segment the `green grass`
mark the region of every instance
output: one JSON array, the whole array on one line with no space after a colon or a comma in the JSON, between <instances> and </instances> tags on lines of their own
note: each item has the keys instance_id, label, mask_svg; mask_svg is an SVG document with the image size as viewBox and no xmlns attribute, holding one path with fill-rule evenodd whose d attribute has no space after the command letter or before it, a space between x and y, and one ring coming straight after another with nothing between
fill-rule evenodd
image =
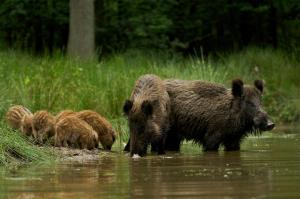
<instances>
[{"instance_id":1,"label":"green grass","mask_svg":"<svg viewBox=\"0 0 300 199\"><path fill-rule=\"evenodd\" d=\"M36 57L15 51L0 51L0 115L2 119L10 104L21 104L33 111L44 109L48 110L54 114L64 109L80 110L85 109L94 109L110 120L115 128L119 133L119 145L128 138L128 130L126 121L122 115L122 106L125 99L129 97L132 89L137 78L146 73L156 74L163 78L196 79L202 79L225 84L229 86L232 79L238 77L242 78L247 83L252 83L256 79L264 79L266 83L266 90L263 102L265 108L274 119L276 123L291 123L299 120L300 100L300 85L298 76L300 72L300 63L296 55L278 50L254 48L254 47L239 52L228 54L222 54L217 57L204 59L198 58L185 58L172 54L164 54L151 52L145 53L137 51L130 51L126 53L113 55L108 58L103 58L99 61L92 60L88 61L81 61L68 58L58 53L52 57ZM1 125L0 137L4 137L13 133ZM0 146L4 140L0 139ZM4 159L0 162L6 161L3 155Z\"/></svg>"},{"instance_id":2,"label":"green grass","mask_svg":"<svg viewBox=\"0 0 300 199\"><path fill-rule=\"evenodd\" d=\"M12 130L6 126L6 124L1 123L0 130L1 134L0 135L1 140L0 143L0 165L9 166L9 167L14 166L16 166L24 163L25 162L34 162L41 161L45 162L53 160L53 153L50 152L43 149L39 148L31 143L28 139L28 138L22 136L17 132Z\"/></svg>"}]
</instances>

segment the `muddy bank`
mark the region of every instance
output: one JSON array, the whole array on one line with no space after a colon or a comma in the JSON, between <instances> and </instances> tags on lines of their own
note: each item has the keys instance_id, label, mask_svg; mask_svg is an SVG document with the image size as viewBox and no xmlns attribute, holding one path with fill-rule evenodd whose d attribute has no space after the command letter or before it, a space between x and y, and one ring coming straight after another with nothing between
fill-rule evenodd
<instances>
[{"instance_id":1,"label":"muddy bank","mask_svg":"<svg viewBox=\"0 0 300 199\"><path fill-rule=\"evenodd\" d=\"M56 147L40 147L43 148L47 148L57 156L58 161L63 162L85 162L96 161L105 156L109 156L116 153L116 152L104 150L102 149L95 149L91 150L83 149L76 149L61 147L62 148Z\"/></svg>"}]
</instances>

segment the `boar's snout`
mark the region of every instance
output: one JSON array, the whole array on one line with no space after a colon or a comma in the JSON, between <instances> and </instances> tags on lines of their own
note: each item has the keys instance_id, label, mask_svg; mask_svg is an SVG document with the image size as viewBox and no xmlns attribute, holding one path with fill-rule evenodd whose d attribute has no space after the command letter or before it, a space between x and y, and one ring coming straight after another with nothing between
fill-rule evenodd
<instances>
[{"instance_id":1,"label":"boar's snout","mask_svg":"<svg viewBox=\"0 0 300 199\"><path fill-rule=\"evenodd\" d=\"M131 145L131 149L130 154L132 156L135 154L137 154L142 157L143 156L145 156L147 151L147 147L142 146L138 146L135 144L133 145Z\"/></svg>"},{"instance_id":2,"label":"boar's snout","mask_svg":"<svg viewBox=\"0 0 300 199\"><path fill-rule=\"evenodd\" d=\"M254 118L254 123L255 127L262 131L268 131L272 130L275 126L275 124L270 120L268 116L265 112L261 112L258 116Z\"/></svg>"},{"instance_id":3,"label":"boar's snout","mask_svg":"<svg viewBox=\"0 0 300 199\"><path fill-rule=\"evenodd\" d=\"M132 155L137 154L142 157L146 155L146 151L142 149L140 150L132 150L131 152L131 156L134 156Z\"/></svg>"},{"instance_id":4,"label":"boar's snout","mask_svg":"<svg viewBox=\"0 0 300 199\"><path fill-rule=\"evenodd\" d=\"M147 132L143 131L146 129L143 127L136 126L136 128L132 128L131 130L130 139L130 152L132 157L135 154L137 154L142 157L143 156L145 156L147 152L147 146L150 140L149 136L148 136ZM141 130L142 128L142 132Z\"/></svg>"},{"instance_id":5,"label":"boar's snout","mask_svg":"<svg viewBox=\"0 0 300 199\"><path fill-rule=\"evenodd\" d=\"M270 120L268 120L266 127L266 131L268 131L272 130L275 126L275 124Z\"/></svg>"}]
</instances>

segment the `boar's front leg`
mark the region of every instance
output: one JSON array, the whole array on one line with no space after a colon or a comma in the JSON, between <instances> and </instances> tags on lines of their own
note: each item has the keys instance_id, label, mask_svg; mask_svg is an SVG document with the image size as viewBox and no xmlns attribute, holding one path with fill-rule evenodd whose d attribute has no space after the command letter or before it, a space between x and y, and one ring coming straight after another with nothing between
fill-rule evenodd
<instances>
[{"instance_id":1,"label":"boar's front leg","mask_svg":"<svg viewBox=\"0 0 300 199\"><path fill-rule=\"evenodd\" d=\"M236 136L226 136L226 140L225 138L223 145L224 144L225 149L223 150L228 151L235 151L240 150L240 146L241 138Z\"/></svg>"},{"instance_id":2,"label":"boar's front leg","mask_svg":"<svg viewBox=\"0 0 300 199\"><path fill-rule=\"evenodd\" d=\"M130 137L124 149L124 151L129 152L130 152Z\"/></svg>"},{"instance_id":3,"label":"boar's front leg","mask_svg":"<svg viewBox=\"0 0 300 199\"><path fill-rule=\"evenodd\" d=\"M151 152L157 152L158 151L158 147L156 142L151 142Z\"/></svg>"},{"instance_id":4,"label":"boar's front leg","mask_svg":"<svg viewBox=\"0 0 300 199\"><path fill-rule=\"evenodd\" d=\"M222 134L218 132L214 132L210 133L207 133L204 137L203 146L203 150L206 151L218 151L219 147L221 143L221 140Z\"/></svg>"},{"instance_id":5,"label":"boar's front leg","mask_svg":"<svg viewBox=\"0 0 300 199\"><path fill-rule=\"evenodd\" d=\"M157 149L157 153L160 155L165 154L165 145L166 135L163 135L158 141Z\"/></svg>"},{"instance_id":6,"label":"boar's front leg","mask_svg":"<svg viewBox=\"0 0 300 199\"><path fill-rule=\"evenodd\" d=\"M168 151L174 151L178 152L180 151L180 147L181 143L183 140L182 136L180 136L177 132L173 131L169 131L167 134L165 142L165 149Z\"/></svg>"}]
</instances>

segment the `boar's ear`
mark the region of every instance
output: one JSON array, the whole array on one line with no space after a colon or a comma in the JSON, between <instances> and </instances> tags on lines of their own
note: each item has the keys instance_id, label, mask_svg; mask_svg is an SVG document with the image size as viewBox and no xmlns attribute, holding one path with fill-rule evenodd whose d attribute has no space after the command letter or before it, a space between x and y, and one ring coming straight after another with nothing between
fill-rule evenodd
<instances>
[{"instance_id":1,"label":"boar's ear","mask_svg":"<svg viewBox=\"0 0 300 199\"><path fill-rule=\"evenodd\" d=\"M255 86L262 94L264 89L264 84L263 80L255 80L254 83Z\"/></svg>"},{"instance_id":2,"label":"boar's ear","mask_svg":"<svg viewBox=\"0 0 300 199\"><path fill-rule=\"evenodd\" d=\"M131 109L133 105L133 102L130 100L126 100L123 106L123 111L127 116L128 114Z\"/></svg>"},{"instance_id":3,"label":"boar's ear","mask_svg":"<svg viewBox=\"0 0 300 199\"><path fill-rule=\"evenodd\" d=\"M243 81L239 79L236 79L232 81L232 93L234 97L240 97L242 96L244 91L243 90Z\"/></svg>"},{"instance_id":4,"label":"boar's ear","mask_svg":"<svg viewBox=\"0 0 300 199\"><path fill-rule=\"evenodd\" d=\"M141 106L141 109L143 113L147 116L148 116L152 115L153 111L153 106L150 101L146 100L145 102L144 100Z\"/></svg>"}]
</instances>

